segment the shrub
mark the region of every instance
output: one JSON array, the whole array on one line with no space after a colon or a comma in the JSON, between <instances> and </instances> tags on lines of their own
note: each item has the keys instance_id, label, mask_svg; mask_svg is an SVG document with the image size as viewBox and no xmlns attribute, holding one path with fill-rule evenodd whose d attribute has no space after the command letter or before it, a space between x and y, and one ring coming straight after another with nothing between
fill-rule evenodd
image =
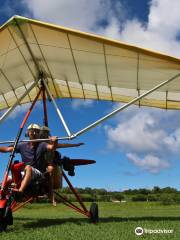
<instances>
[{"instance_id":1,"label":"shrub","mask_svg":"<svg viewBox=\"0 0 180 240\"><path fill-rule=\"evenodd\" d=\"M113 194L112 197L113 199L118 200L120 201L124 199L124 196L120 193L115 193L117 194Z\"/></svg>"},{"instance_id":2,"label":"shrub","mask_svg":"<svg viewBox=\"0 0 180 240\"><path fill-rule=\"evenodd\" d=\"M101 202L101 201L104 202L109 202L111 198L111 196L109 195L96 195L96 201Z\"/></svg>"},{"instance_id":3,"label":"shrub","mask_svg":"<svg viewBox=\"0 0 180 240\"><path fill-rule=\"evenodd\" d=\"M155 194L148 194L147 198L149 202L150 200L151 202L154 201L159 201L159 195Z\"/></svg>"},{"instance_id":4,"label":"shrub","mask_svg":"<svg viewBox=\"0 0 180 240\"><path fill-rule=\"evenodd\" d=\"M180 201L180 194L174 194L173 198L175 203L178 203L179 205Z\"/></svg>"},{"instance_id":5,"label":"shrub","mask_svg":"<svg viewBox=\"0 0 180 240\"><path fill-rule=\"evenodd\" d=\"M147 201L147 196L142 194L137 194L139 195L136 195L132 197L132 201Z\"/></svg>"},{"instance_id":6,"label":"shrub","mask_svg":"<svg viewBox=\"0 0 180 240\"><path fill-rule=\"evenodd\" d=\"M174 200L171 194L163 194L160 196L160 200L163 205L170 205L174 203Z\"/></svg>"}]
</instances>

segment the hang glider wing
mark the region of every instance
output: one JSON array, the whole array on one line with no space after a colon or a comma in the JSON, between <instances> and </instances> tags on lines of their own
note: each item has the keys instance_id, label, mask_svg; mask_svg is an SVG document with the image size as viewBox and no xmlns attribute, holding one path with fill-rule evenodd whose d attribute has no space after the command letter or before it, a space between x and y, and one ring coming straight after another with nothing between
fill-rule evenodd
<instances>
[{"instance_id":1,"label":"hang glider wing","mask_svg":"<svg viewBox=\"0 0 180 240\"><path fill-rule=\"evenodd\" d=\"M78 98L87 99L106 100L122 102L128 102L138 96L154 87L164 81L171 78L180 73L180 59L168 56L97 36L30 19L18 16L12 18L0 28L0 110L11 106L23 95L26 90L37 78L39 73L43 72L47 78L49 87L54 97L59 98ZM170 109L180 109L180 76L176 79L137 102L139 105L156 107ZM22 104L32 101L36 94L37 89L35 87L21 102Z\"/></svg>"}]
</instances>

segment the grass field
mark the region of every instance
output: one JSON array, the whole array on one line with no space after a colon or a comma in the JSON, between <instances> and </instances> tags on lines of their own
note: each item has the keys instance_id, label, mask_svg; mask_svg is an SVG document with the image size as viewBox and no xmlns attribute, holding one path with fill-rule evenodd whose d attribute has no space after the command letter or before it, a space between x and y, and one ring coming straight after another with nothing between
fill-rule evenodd
<instances>
[{"instance_id":1,"label":"grass field","mask_svg":"<svg viewBox=\"0 0 180 240\"><path fill-rule=\"evenodd\" d=\"M36 239L51 240L49 239L58 240L101 240L117 240L122 239L122 240L145 239L180 239L180 205L163 206L158 203L153 203L147 202L145 203L99 203L100 217L100 222L97 224L90 224L87 218L84 217L61 204L56 207L53 207L48 204L35 204L29 205L18 211L14 215L14 225L8 227L8 230L4 233L0 233L0 240L25 240ZM144 234L140 236L136 236L134 231L137 226L144 228L151 229L172 229L175 231L171 234ZM89 203L86 204L88 207Z\"/></svg>"}]
</instances>

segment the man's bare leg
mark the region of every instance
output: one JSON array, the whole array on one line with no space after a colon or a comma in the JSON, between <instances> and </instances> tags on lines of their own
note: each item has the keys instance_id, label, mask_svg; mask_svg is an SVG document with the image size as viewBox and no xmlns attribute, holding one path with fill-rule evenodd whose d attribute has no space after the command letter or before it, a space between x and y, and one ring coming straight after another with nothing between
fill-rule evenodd
<instances>
[{"instance_id":1,"label":"man's bare leg","mask_svg":"<svg viewBox=\"0 0 180 240\"><path fill-rule=\"evenodd\" d=\"M28 165L27 165L24 170L25 170L25 174L21 183L21 185L19 189L19 192L23 192L29 184L32 178L32 167Z\"/></svg>"},{"instance_id":2,"label":"man's bare leg","mask_svg":"<svg viewBox=\"0 0 180 240\"><path fill-rule=\"evenodd\" d=\"M54 197L53 188L54 183L53 179L54 175L53 177L54 171L54 167L51 165L50 164L47 168L47 170L49 174L50 178L49 176L49 195L50 201L51 201L53 206L56 206L55 195Z\"/></svg>"}]
</instances>

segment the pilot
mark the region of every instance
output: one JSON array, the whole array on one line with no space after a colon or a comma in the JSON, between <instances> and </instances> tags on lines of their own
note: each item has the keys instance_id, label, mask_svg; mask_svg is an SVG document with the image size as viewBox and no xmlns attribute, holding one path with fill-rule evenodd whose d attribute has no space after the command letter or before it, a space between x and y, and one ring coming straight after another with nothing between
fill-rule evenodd
<instances>
[{"instance_id":1,"label":"pilot","mask_svg":"<svg viewBox=\"0 0 180 240\"><path fill-rule=\"evenodd\" d=\"M41 165L41 158L43 153L47 151L53 151L56 149L57 145L57 138L55 137L51 137L51 141L49 143L43 142L28 142L18 143L16 149L16 153L20 153L23 163L24 161L24 166L22 170L26 171L25 172L23 179L19 188L15 190L17 195L21 196L26 188L29 184L31 180L34 180L42 176ZM27 130L27 134L30 140L38 139L40 136L40 126L37 124L32 123L28 126ZM4 153L13 151L13 146L1 146L0 148L0 152Z\"/></svg>"}]
</instances>

